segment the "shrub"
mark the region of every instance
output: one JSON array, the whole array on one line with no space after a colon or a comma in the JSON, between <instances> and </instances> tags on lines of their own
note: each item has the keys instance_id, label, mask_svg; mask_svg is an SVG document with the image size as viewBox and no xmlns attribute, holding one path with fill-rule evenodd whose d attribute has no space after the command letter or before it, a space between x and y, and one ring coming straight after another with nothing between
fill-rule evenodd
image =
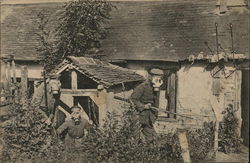
<instances>
[{"instance_id":1,"label":"shrub","mask_svg":"<svg viewBox=\"0 0 250 163\"><path fill-rule=\"evenodd\" d=\"M27 105L14 104L10 109L16 116L12 119L12 123L4 128L4 140L6 145L4 149L5 149L5 158L9 157L12 161L19 158L27 159L26 158L30 159L39 156L44 156L44 153L50 145L52 137L49 128L45 124L41 123L42 115L38 112L36 110L32 109Z\"/></svg>"},{"instance_id":2,"label":"shrub","mask_svg":"<svg viewBox=\"0 0 250 163\"><path fill-rule=\"evenodd\" d=\"M61 140L56 137L52 134L53 129L47 127L43 124L40 121L42 117L36 110L32 109L25 105L22 106L15 104L12 109L15 113L15 118L10 125L5 127L4 139L6 143L5 150L5 160L19 161L21 160L25 161L26 159L40 161L45 157L47 162L57 162L66 161L73 162L77 161L100 162L182 162L181 151L177 133L171 133L159 135L156 141L148 143L141 140L140 127L135 110L131 108L124 108L125 110L122 116L119 116L112 112L107 114L103 128L93 128L88 136L84 138L80 147L69 151L66 150ZM189 149L192 162L198 162L213 159L214 153L213 149L214 141L214 122L209 123L204 123L203 128L190 130L187 132L187 136L189 144ZM225 142L234 140L235 136L227 137L221 133L232 133L228 131L229 127L221 129L220 138L223 139L222 150L227 147ZM229 120L228 118L233 114L229 111L227 117L226 115L224 121ZM229 123L235 122L230 119Z\"/></svg>"},{"instance_id":3,"label":"shrub","mask_svg":"<svg viewBox=\"0 0 250 163\"><path fill-rule=\"evenodd\" d=\"M214 159L214 150L213 152L214 146L214 138L215 124L212 122L206 122L203 124L203 128L194 130L190 130L187 135L188 135L188 138L190 153L191 160L195 162L199 162L202 160L209 160Z\"/></svg>"},{"instance_id":4,"label":"shrub","mask_svg":"<svg viewBox=\"0 0 250 163\"><path fill-rule=\"evenodd\" d=\"M238 123L239 123L237 118L235 115L235 110L234 110L232 105L229 105L226 109L224 115L224 117L222 123L220 123L219 134L219 140L220 138L219 145L220 149L219 150L226 153L230 153L239 152L239 148L241 143L239 134L237 133Z\"/></svg>"}]
</instances>

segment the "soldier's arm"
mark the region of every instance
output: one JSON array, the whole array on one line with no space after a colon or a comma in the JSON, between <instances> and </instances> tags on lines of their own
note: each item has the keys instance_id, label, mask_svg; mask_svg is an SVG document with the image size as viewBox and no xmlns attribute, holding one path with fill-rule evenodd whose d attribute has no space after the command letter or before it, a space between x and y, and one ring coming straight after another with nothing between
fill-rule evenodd
<instances>
[{"instance_id":1,"label":"soldier's arm","mask_svg":"<svg viewBox=\"0 0 250 163\"><path fill-rule=\"evenodd\" d=\"M65 121L57 130L57 134L60 135L61 135L63 131L64 131L68 128L69 124L69 121Z\"/></svg>"},{"instance_id":2,"label":"soldier's arm","mask_svg":"<svg viewBox=\"0 0 250 163\"><path fill-rule=\"evenodd\" d=\"M140 103L140 99L143 94L144 90L144 88L143 84L141 84L135 88L130 98L133 103L136 107L136 108L138 111L142 111L144 110L144 106L145 106L141 101Z\"/></svg>"}]
</instances>

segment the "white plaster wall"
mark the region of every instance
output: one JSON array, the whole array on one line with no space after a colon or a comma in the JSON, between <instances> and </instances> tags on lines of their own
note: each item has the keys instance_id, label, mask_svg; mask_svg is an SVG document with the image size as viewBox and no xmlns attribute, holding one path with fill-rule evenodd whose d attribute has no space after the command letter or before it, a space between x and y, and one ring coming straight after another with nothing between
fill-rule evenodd
<instances>
[{"instance_id":1,"label":"white plaster wall","mask_svg":"<svg viewBox=\"0 0 250 163\"><path fill-rule=\"evenodd\" d=\"M42 75L43 67L41 65L37 64L27 64L26 67L27 65L28 73L28 78L38 79L42 79ZM24 66L26 65L24 65L18 64L20 65L16 65L16 77L21 77L21 67Z\"/></svg>"},{"instance_id":2,"label":"white plaster wall","mask_svg":"<svg viewBox=\"0 0 250 163\"><path fill-rule=\"evenodd\" d=\"M27 63L29 64L16 64L16 77L20 78L21 76L21 67L23 66L27 66L28 72L28 78L37 79L42 79L42 75L43 67L37 63L38 64L32 63L33 64ZM6 68L4 68L4 65L2 61L1 64L1 71L0 75L1 75L0 77L1 81L5 79L3 79L4 77L4 73L6 73ZM11 77L13 77L13 73L11 69Z\"/></svg>"},{"instance_id":3,"label":"white plaster wall","mask_svg":"<svg viewBox=\"0 0 250 163\"><path fill-rule=\"evenodd\" d=\"M215 111L220 114L222 110L224 110L229 104L233 104L233 105L237 111L236 114L241 124L241 111L240 102L241 72L239 71L232 73L230 77L226 79L225 77L231 72L235 69L232 64L227 64L225 67L225 73L221 71L219 74L220 76L219 81L220 79L221 90L218 96L214 96L212 91L214 78L211 76L210 71L207 71L204 69L206 65L196 63L192 65L190 64L183 65L177 73L178 80L177 83L177 109L176 107L177 113L193 115L197 120L191 120L185 119L186 123L189 123L195 125L199 125L203 121L210 121L215 120L215 115L211 104L215 99L218 103L217 105L220 110ZM206 115L209 117L204 117L201 115ZM179 119L182 117L178 117ZM241 125L240 123L239 129Z\"/></svg>"}]
</instances>

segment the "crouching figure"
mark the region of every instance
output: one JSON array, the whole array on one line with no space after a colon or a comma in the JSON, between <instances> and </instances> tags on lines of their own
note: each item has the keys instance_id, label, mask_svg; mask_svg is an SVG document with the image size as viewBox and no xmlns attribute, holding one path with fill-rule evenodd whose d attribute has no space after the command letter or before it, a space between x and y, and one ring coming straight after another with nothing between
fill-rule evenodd
<instances>
[{"instance_id":1,"label":"crouching figure","mask_svg":"<svg viewBox=\"0 0 250 163\"><path fill-rule=\"evenodd\" d=\"M77 106L73 106L71 109L72 113L71 114L71 118L66 120L57 130L57 134L60 136L66 129L67 131L67 133L65 139L65 144L68 149L71 148L76 148L80 146L83 140L83 137L85 137L88 135L88 131L90 127L90 125L88 121L82 118L81 118L80 114L81 108Z\"/></svg>"}]
</instances>

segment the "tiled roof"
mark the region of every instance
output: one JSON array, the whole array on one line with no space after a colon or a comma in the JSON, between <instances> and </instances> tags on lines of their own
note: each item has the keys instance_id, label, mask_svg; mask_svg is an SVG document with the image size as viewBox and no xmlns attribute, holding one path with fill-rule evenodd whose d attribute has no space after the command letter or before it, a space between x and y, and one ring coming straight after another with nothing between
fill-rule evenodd
<instances>
[{"instance_id":1,"label":"tiled roof","mask_svg":"<svg viewBox=\"0 0 250 163\"><path fill-rule=\"evenodd\" d=\"M69 56L50 73L56 73L61 70L65 66L70 64L72 66L81 73L90 78L96 82L104 85L104 87L108 88L112 86L124 83L125 84L131 82L140 82L144 80L144 78L138 74L137 74L131 70L114 65L101 61L100 60L87 57L77 57Z\"/></svg>"},{"instance_id":2,"label":"tiled roof","mask_svg":"<svg viewBox=\"0 0 250 163\"><path fill-rule=\"evenodd\" d=\"M236 53L245 54L249 59L249 46L250 34L249 17L250 15L249 10L243 7L230 9L225 15L218 15L216 8L217 0L167 0L165 1L120 1L113 2L117 9L114 9L111 14L112 19L107 27L110 29L107 39L102 42L103 53L115 59L161 60L172 61L181 60L186 58L190 55L196 55L202 51L206 54L210 52L204 43L206 40L212 50L216 50L215 41L215 22L218 22L219 41L223 48L231 50L231 44L229 23L233 23L234 39L234 46ZM51 27L58 23L57 15L62 3L44 3L42 4L1 5L1 54L13 54L17 58L30 58L38 56L36 50L38 43L38 38L36 34L37 30L36 25L38 12L42 11L51 17Z\"/></svg>"}]
</instances>

